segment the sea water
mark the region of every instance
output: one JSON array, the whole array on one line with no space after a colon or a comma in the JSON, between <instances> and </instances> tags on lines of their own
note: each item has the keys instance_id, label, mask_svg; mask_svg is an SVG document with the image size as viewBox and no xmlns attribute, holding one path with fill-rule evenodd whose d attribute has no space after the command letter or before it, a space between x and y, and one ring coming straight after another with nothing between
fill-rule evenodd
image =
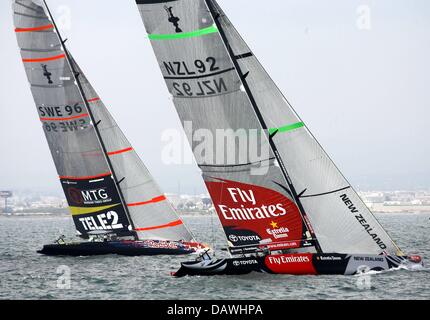
<instances>
[{"instance_id":1,"label":"sea water","mask_svg":"<svg viewBox=\"0 0 430 320\"><path fill-rule=\"evenodd\" d=\"M430 299L430 269L414 271L405 270L356 276L298 276L262 274L256 273L240 276L188 277L178 279L171 276L171 272L179 268L180 262L195 259L191 256L125 257L112 255L93 257L48 257L35 253L43 244L52 243L61 233L73 238L74 230L73 223L69 217L2 217L0 219L0 299L252 299L426 299ZM421 254L430 266L430 213L412 214L377 214L378 219L405 252ZM214 246L220 256L225 255L225 239L217 218L192 216L183 218L199 241L208 243Z\"/></svg>"}]
</instances>

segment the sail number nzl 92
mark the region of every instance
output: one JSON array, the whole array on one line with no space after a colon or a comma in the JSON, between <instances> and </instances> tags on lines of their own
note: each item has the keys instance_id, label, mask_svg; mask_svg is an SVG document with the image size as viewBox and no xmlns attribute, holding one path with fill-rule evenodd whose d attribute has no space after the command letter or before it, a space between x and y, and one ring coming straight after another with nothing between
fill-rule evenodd
<instances>
[{"instance_id":1,"label":"sail number nzl 92","mask_svg":"<svg viewBox=\"0 0 430 320\"><path fill-rule=\"evenodd\" d=\"M228 91L225 79L221 75L233 69L231 68L223 70L218 66L217 61L214 57L208 57L204 59L195 59L192 63L188 63L185 61L163 61L164 68L166 73L164 76L166 80L172 80L173 94L177 97L195 97L215 95L223 93ZM212 79L208 79L206 78L212 77Z\"/></svg>"}]
</instances>

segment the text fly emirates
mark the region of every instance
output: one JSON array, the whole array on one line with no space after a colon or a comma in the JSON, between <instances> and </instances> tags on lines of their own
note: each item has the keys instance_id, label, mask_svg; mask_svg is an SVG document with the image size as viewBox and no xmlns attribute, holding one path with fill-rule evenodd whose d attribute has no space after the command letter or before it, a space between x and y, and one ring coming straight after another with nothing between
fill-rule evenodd
<instances>
[{"instance_id":1,"label":"text fly emirates","mask_svg":"<svg viewBox=\"0 0 430 320\"><path fill-rule=\"evenodd\" d=\"M283 204L265 205L260 206L262 207L255 207L257 202L253 191L251 190L246 191L238 188L228 188L228 193L229 192L232 199L235 203L245 203L241 205L240 204L240 208L231 208L225 205L218 205L219 208L223 216L226 220L250 220L271 218L283 216L287 214L287 210L283 206ZM251 204L254 207L247 207Z\"/></svg>"}]
</instances>

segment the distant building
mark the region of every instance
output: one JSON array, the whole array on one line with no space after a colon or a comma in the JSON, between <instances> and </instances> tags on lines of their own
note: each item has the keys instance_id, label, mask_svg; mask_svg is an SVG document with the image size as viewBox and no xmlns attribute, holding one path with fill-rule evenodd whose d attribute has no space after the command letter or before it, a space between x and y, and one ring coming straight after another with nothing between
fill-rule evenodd
<instances>
[{"instance_id":1,"label":"distant building","mask_svg":"<svg viewBox=\"0 0 430 320\"><path fill-rule=\"evenodd\" d=\"M11 213L11 210L9 210L8 203L8 199L12 197L13 195L12 191L0 191L0 198L4 199L3 213Z\"/></svg>"}]
</instances>

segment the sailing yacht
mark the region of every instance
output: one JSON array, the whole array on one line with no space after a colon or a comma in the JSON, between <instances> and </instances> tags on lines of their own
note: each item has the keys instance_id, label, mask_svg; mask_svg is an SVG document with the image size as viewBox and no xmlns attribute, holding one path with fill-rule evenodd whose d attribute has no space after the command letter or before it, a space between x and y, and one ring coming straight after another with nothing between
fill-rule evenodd
<instances>
[{"instance_id":1,"label":"sailing yacht","mask_svg":"<svg viewBox=\"0 0 430 320\"><path fill-rule=\"evenodd\" d=\"M66 196L78 235L86 241L66 243L62 237L54 244L46 245L38 252L47 255L66 255L77 256L111 254L131 255L186 254L194 253L206 247L196 241L168 200L162 193L151 175L72 56L60 34L48 7L45 2L26 0L13 0L15 31L26 73L31 86L31 90L63 189Z\"/></svg>"},{"instance_id":2,"label":"sailing yacht","mask_svg":"<svg viewBox=\"0 0 430 320\"><path fill-rule=\"evenodd\" d=\"M212 158L202 151L201 140L191 139L192 148L225 233L231 257L227 259L211 259L207 256L197 261L183 263L176 276L192 275L241 274L254 271L272 273L301 274L354 274L362 270L386 270L405 265L412 266L423 264L420 256L404 254L373 215L315 138L267 73L215 0L136 0L137 5L166 83L182 123L192 123L193 133L208 131L215 137L220 129L227 133L223 138L229 141L220 155L217 147ZM244 136L257 143L256 150L268 150L264 159L256 159L240 142Z\"/></svg>"}]
</instances>

